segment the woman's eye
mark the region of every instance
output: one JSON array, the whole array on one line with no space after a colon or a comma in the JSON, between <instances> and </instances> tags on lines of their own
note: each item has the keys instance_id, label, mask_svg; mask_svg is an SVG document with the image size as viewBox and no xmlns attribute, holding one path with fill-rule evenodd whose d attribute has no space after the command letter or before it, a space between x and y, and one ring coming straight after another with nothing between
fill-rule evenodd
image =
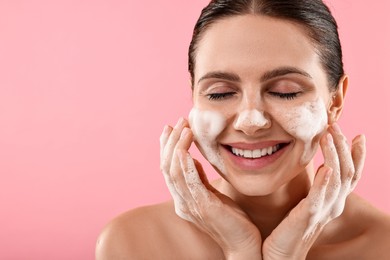
<instances>
[{"instance_id":1,"label":"woman's eye","mask_svg":"<svg viewBox=\"0 0 390 260\"><path fill-rule=\"evenodd\" d=\"M273 96L274 96L284 99L291 100L297 97L300 93L300 92L283 93L275 92L270 92L268 93L272 95Z\"/></svg>"},{"instance_id":2,"label":"woman's eye","mask_svg":"<svg viewBox=\"0 0 390 260\"><path fill-rule=\"evenodd\" d=\"M225 93L215 93L209 94L206 96L210 99L208 100L219 100L227 98L232 96L236 93L234 92L227 92Z\"/></svg>"}]
</instances>

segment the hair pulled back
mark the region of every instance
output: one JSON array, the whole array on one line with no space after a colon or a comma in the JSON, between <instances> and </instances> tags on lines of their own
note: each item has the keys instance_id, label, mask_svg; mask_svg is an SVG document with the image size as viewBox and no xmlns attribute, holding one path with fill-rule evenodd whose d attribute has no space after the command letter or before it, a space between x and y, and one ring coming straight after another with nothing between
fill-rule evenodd
<instances>
[{"instance_id":1,"label":"hair pulled back","mask_svg":"<svg viewBox=\"0 0 390 260\"><path fill-rule=\"evenodd\" d=\"M321 64L326 74L330 90L336 90L340 79L344 74L341 45L340 43L337 24L328 7L320 0L212 0L202 11L200 16L194 28L192 39L189 47L188 58L188 67L191 77L192 86L194 86L194 73L197 47L205 31L214 23L224 18L241 15L250 14L262 15L294 22L302 26L306 31L308 36L314 45L319 56Z\"/></svg>"}]
</instances>

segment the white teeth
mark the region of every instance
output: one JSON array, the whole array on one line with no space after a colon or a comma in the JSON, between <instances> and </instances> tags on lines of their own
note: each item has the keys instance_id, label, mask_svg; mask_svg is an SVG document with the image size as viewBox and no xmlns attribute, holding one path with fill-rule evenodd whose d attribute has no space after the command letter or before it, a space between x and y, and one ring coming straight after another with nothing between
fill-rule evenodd
<instances>
[{"instance_id":1,"label":"white teeth","mask_svg":"<svg viewBox=\"0 0 390 260\"><path fill-rule=\"evenodd\" d=\"M253 158L259 158L263 155L261 155L261 150L259 149L255 150L253 150L252 153Z\"/></svg>"},{"instance_id":2,"label":"white teeth","mask_svg":"<svg viewBox=\"0 0 390 260\"><path fill-rule=\"evenodd\" d=\"M240 156L246 158L259 158L266 155L270 155L274 153L279 150L280 144L273 146L261 149L251 150L244 150L232 147L232 153L236 155L236 156Z\"/></svg>"}]
</instances>

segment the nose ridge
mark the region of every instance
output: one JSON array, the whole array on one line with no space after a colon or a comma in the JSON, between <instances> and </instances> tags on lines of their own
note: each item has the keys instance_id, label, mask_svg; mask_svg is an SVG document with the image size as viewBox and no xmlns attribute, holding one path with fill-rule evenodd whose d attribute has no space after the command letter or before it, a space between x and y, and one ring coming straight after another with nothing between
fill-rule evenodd
<instances>
[{"instance_id":1,"label":"nose ridge","mask_svg":"<svg viewBox=\"0 0 390 260\"><path fill-rule=\"evenodd\" d=\"M237 130L243 131L243 132L248 135L252 135L258 131L256 130L269 128L271 124L270 120L266 118L263 111L260 111L256 109L252 109L250 110L245 110L240 112L238 116L233 125L233 127Z\"/></svg>"}]
</instances>

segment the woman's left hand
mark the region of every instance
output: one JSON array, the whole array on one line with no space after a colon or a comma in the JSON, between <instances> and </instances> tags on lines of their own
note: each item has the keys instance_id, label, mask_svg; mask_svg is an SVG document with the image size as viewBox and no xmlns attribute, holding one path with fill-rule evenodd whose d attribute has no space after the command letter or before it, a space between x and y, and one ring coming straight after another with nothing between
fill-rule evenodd
<instances>
[{"instance_id":1,"label":"woman's left hand","mask_svg":"<svg viewBox=\"0 0 390 260\"><path fill-rule=\"evenodd\" d=\"M313 185L310 190L308 196L299 203L279 225L264 242L262 251L263 255L263 259L305 259L308 252L326 224L342 214L347 197L354 189L360 179L365 159L365 137L362 135L355 137L352 142L351 151L345 137L338 126L335 123L321 139L320 143L324 159L324 165L318 169Z\"/></svg>"}]
</instances>

